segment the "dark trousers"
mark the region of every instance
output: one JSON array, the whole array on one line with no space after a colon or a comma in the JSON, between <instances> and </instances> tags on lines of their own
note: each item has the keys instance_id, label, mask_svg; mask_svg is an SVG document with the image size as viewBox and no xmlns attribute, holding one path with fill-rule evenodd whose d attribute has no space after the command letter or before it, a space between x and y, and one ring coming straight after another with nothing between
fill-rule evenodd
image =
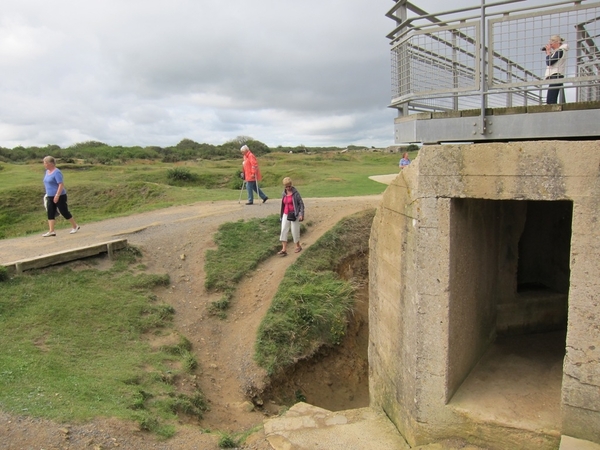
<instances>
[{"instance_id":1,"label":"dark trousers","mask_svg":"<svg viewBox=\"0 0 600 450\"><path fill-rule=\"evenodd\" d=\"M67 194L60 195L57 203L54 203L53 198L55 197L47 197L46 201L47 207L47 216L48 220L55 220L57 208L66 220L72 219L72 215L68 209L67 200Z\"/></svg>"},{"instance_id":2,"label":"dark trousers","mask_svg":"<svg viewBox=\"0 0 600 450\"><path fill-rule=\"evenodd\" d=\"M560 91L564 83L553 83L555 84L550 84L547 93L547 99L546 104L557 104ZM561 79L565 77L559 74L554 74L549 77L545 79Z\"/></svg>"}]
</instances>

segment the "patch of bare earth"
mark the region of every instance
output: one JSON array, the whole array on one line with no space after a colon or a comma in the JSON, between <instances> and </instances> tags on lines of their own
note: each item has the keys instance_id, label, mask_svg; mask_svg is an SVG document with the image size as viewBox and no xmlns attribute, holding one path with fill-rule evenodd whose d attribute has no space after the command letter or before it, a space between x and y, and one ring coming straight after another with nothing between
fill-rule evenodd
<instances>
[{"instance_id":1,"label":"patch of bare earth","mask_svg":"<svg viewBox=\"0 0 600 450\"><path fill-rule=\"evenodd\" d=\"M221 206L211 214L210 203L202 204L203 212L197 220L179 219L171 223L147 227L126 236L131 244L138 246L144 254L144 262L150 272L169 273L171 285L158 292L159 298L175 307L175 328L190 341L198 362L198 368L193 375L175 380L178 388L189 392L199 387L208 400L210 409L200 421L182 419L173 438L164 441L149 433L140 431L137 424L104 417L84 424L58 424L50 421L0 414L0 449L67 449L90 448L97 449L120 448L153 449L216 449L219 435L215 431L239 433L254 429L258 430L248 438L243 448L258 450L270 449L260 426L269 417L278 414L297 400L303 400L332 411L368 406L367 353L368 325L367 264L366 260L348 261L341 274L361 283L359 299L344 343L339 347L323 350L309 361L302 361L270 384L264 371L253 362L254 342L258 327L288 267L300 254L292 253L283 258L275 255L263 263L240 283L225 321L209 314L209 305L220 298L220 294L208 294L204 288L204 256L207 249L215 247L212 237L221 223L254 214L264 215L278 213L278 201L262 208L256 206L243 208L233 205L231 210ZM377 206L379 197L357 197L353 198L307 200L308 230L300 239L305 249L345 216ZM130 230L135 228L135 216L131 216Z\"/></svg>"}]
</instances>

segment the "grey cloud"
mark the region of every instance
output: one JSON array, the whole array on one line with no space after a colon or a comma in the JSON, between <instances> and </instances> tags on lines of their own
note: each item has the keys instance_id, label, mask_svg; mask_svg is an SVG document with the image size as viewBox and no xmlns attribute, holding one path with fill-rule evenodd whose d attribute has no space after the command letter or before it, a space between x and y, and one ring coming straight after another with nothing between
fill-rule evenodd
<instances>
[{"instance_id":1,"label":"grey cloud","mask_svg":"<svg viewBox=\"0 0 600 450\"><path fill-rule=\"evenodd\" d=\"M173 145L184 137L217 144L243 133L270 144L343 145L369 138L375 146L393 143L393 114L386 107L390 99L389 52L385 36L394 24L383 16L392 4L387 0L307 0L300 2L277 0L242 1L192 0L139 0L94 2L90 0L5 0L0 19L4 32L0 30L0 67L10 73L0 94L0 130L0 146L61 144L69 145L80 140L94 139L117 145Z\"/></svg>"}]
</instances>

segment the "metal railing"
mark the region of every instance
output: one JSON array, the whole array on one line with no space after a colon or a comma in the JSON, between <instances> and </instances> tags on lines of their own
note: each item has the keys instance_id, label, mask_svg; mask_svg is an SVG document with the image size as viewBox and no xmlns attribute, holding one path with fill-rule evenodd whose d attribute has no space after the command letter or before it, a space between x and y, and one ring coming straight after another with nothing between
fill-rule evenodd
<instances>
[{"instance_id":1,"label":"metal railing","mask_svg":"<svg viewBox=\"0 0 600 450\"><path fill-rule=\"evenodd\" d=\"M486 108L525 106L545 103L545 93L548 83L545 79L546 53L541 49L548 41L551 35L561 35L569 46L562 101L575 102L600 100L600 3L564 2L542 5L536 0L507 0L485 5L485 0L480 5L434 14L430 14L407 1L396 0L395 5L386 15L396 22L396 26L387 37L391 40L392 100L390 106L398 109L400 115L426 111L455 111L480 108L484 117ZM517 3L523 7L518 9L508 7Z\"/></svg>"}]
</instances>

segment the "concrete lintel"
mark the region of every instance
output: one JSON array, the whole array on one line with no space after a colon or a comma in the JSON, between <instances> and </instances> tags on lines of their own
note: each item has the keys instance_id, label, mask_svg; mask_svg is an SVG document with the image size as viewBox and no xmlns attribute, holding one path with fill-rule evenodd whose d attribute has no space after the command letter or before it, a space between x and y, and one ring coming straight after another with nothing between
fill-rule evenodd
<instances>
[{"instance_id":1,"label":"concrete lintel","mask_svg":"<svg viewBox=\"0 0 600 450\"><path fill-rule=\"evenodd\" d=\"M22 273L27 270L37 269L88 257L97 255L103 253L108 253L112 259L115 251L119 250L127 246L127 239L120 239L72 249L66 251L58 252L13 262L3 265L12 273Z\"/></svg>"}]
</instances>

